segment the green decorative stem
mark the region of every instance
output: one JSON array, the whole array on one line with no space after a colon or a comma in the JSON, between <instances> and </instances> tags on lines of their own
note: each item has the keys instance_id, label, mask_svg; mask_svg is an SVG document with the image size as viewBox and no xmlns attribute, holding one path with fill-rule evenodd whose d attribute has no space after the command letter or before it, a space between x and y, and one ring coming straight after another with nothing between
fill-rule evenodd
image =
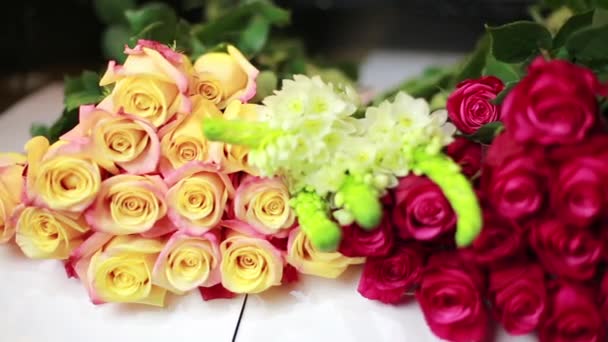
<instances>
[{"instance_id":1,"label":"green decorative stem","mask_svg":"<svg viewBox=\"0 0 608 342\"><path fill-rule=\"evenodd\" d=\"M298 218L300 227L310 240L314 247L322 251L330 252L336 250L341 240L342 234L341 228L329 217L329 212L326 202L314 192L302 191L295 196L292 200L292 206Z\"/></svg>"},{"instance_id":2,"label":"green decorative stem","mask_svg":"<svg viewBox=\"0 0 608 342\"><path fill-rule=\"evenodd\" d=\"M259 148L266 140L276 136L279 132L270 128L264 123L239 120L228 120L221 118L206 118L203 123L202 128L205 135L210 141L219 141L236 145L241 145L253 148Z\"/></svg>"},{"instance_id":3,"label":"green decorative stem","mask_svg":"<svg viewBox=\"0 0 608 342\"><path fill-rule=\"evenodd\" d=\"M352 176L348 176L337 195L343 203L343 207L352 214L358 225L364 229L371 230L375 229L379 224L382 218L383 210L376 189Z\"/></svg>"},{"instance_id":4,"label":"green decorative stem","mask_svg":"<svg viewBox=\"0 0 608 342\"><path fill-rule=\"evenodd\" d=\"M415 153L416 170L426 175L439 186L450 203L456 214L458 219L456 233L455 237L456 243L459 247L466 247L472 243L481 231L482 225L482 212L475 193L471 184L467 178L460 171L460 167L453 161L445 155L431 155L420 149Z\"/></svg>"}]
</instances>

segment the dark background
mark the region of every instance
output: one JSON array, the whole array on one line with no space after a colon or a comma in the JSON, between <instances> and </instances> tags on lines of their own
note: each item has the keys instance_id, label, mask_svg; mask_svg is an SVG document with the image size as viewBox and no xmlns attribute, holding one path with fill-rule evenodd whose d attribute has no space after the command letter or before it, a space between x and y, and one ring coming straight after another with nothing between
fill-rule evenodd
<instances>
[{"instance_id":1,"label":"dark background","mask_svg":"<svg viewBox=\"0 0 608 342\"><path fill-rule=\"evenodd\" d=\"M277 0L278 4L293 10L293 21L289 31L303 37L310 52L316 54L362 57L366 51L373 49L396 49L454 51L467 51L471 49L486 23L494 25L525 17L527 7L534 0ZM104 26L95 15L91 0L23 0L19 1L6 1L0 13L0 110L18 98L51 80L60 79L64 73L75 74L85 68L98 69L104 62L99 41ZM184 10L184 0L166 0L184 17L192 21L200 20L201 10Z\"/></svg>"}]
</instances>

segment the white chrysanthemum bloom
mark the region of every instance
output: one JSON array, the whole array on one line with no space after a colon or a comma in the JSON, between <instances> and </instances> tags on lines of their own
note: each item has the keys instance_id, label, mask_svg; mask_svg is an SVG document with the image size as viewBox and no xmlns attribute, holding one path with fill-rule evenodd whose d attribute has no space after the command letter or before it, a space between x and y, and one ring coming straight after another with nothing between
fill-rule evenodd
<instances>
[{"instance_id":1,"label":"white chrysanthemum bloom","mask_svg":"<svg viewBox=\"0 0 608 342\"><path fill-rule=\"evenodd\" d=\"M373 144L376 152L375 168L370 171L372 182L381 188L386 183L388 187L396 185L396 177L406 176L410 171L414 151L418 148L424 146L429 153L435 154L440 152L443 147L449 144L455 131L455 127L447 121L447 114L444 109L431 113L428 103L423 99L415 99L405 93L399 93L393 102L384 101L377 107L371 107L367 109L363 124L367 129L366 135L367 141Z\"/></svg>"},{"instance_id":2,"label":"white chrysanthemum bloom","mask_svg":"<svg viewBox=\"0 0 608 342\"><path fill-rule=\"evenodd\" d=\"M278 136L269 140L262 148L249 153L249 162L260 170L261 175L268 176L279 174L285 175L292 191L297 191L307 186L312 187L321 195L337 191L345 176L347 169L345 164L336 164L335 159L339 149L349 145L344 140L362 131L357 120L351 117L357 108L357 93L350 87L337 88L330 84L325 83L318 77L311 78L301 75L296 75L293 80L284 80L282 88L263 100L260 117L271 128L283 132Z\"/></svg>"}]
</instances>

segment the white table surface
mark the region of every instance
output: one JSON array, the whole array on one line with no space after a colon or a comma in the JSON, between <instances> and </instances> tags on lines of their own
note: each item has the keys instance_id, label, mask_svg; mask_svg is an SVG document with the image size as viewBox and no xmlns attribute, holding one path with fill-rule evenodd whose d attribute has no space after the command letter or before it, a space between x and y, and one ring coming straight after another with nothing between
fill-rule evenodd
<instances>
[{"instance_id":1,"label":"white table surface","mask_svg":"<svg viewBox=\"0 0 608 342\"><path fill-rule=\"evenodd\" d=\"M66 278L61 263L50 261L34 261L25 259L15 247L0 246L0 341L21 342L108 342L201 341L216 342L232 341L244 297L228 300L202 301L197 292L183 298L172 298L167 308L161 309L136 306L112 305L95 306L90 303L83 288L76 280ZM273 289L265 293L248 297L236 339L239 342L276 341L397 341L426 342L439 341L429 330L416 303L397 306L386 305L362 298L356 290L361 267L353 267L337 280L329 280L305 276L296 284ZM31 122L52 122L61 110L62 84L53 84L22 100L0 116L0 151L21 151L28 137ZM377 52L370 55L362 67L361 84L376 89L383 89L399 83L402 79L415 75L428 65L451 63L460 56L420 53ZM534 341L531 337L507 337L501 330L498 341Z\"/></svg>"}]
</instances>

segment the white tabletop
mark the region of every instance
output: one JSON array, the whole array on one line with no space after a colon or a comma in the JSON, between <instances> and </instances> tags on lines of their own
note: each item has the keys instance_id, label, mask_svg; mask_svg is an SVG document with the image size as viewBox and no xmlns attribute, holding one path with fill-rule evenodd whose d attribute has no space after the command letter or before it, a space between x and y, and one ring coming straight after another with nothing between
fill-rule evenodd
<instances>
[{"instance_id":1,"label":"white tabletop","mask_svg":"<svg viewBox=\"0 0 608 342\"><path fill-rule=\"evenodd\" d=\"M35 261L25 259L15 247L0 246L0 300L2 316L0 320L0 340L14 342L108 342L203 341L216 342L231 341L238 321L244 296L229 300L202 301L197 292L183 298L172 298L165 309L136 306L114 305L96 306L90 303L84 289L76 280L66 278L62 264L55 261ZM361 267L353 267L337 280L329 280L305 276L297 284L280 287L259 295L249 296L236 338L237 342L278 341L400 341L423 342L439 341L429 330L416 303L397 306L386 305L362 298L356 290ZM62 84L52 84L18 103L0 116L0 151L21 151L29 135L29 127L32 122L52 122L62 110ZM399 83L403 78L415 75L428 65L451 63L460 56L422 53L407 53L379 52L370 55L364 64L361 75L361 83L375 89L383 89ZM531 337L512 338L501 332L498 341L534 341Z\"/></svg>"}]
</instances>

